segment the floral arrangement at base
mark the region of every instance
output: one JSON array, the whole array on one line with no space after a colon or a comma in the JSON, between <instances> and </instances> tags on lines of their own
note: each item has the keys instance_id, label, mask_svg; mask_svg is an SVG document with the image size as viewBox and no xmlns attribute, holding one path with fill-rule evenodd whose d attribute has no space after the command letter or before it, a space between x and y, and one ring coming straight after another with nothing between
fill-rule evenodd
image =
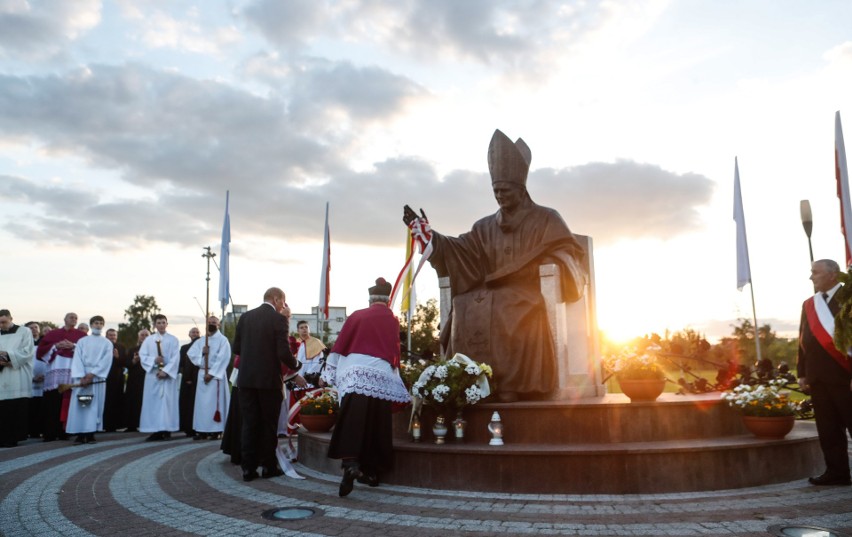
<instances>
[{"instance_id":1,"label":"floral arrangement at base","mask_svg":"<svg viewBox=\"0 0 852 537\"><path fill-rule=\"evenodd\" d=\"M740 385L725 393L721 396L730 406L740 409L745 416L768 417L795 416L799 406L789 398L789 393L785 388L787 383L785 379L780 378L768 381L764 384L752 385Z\"/></svg>"},{"instance_id":2,"label":"floral arrangement at base","mask_svg":"<svg viewBox=\"0 0 852 537\"><path fill-rule=\"evenodd\" d=\"M661 380L665 379L664 371L658 362L657 355L661 348L655 345L650 345L641 350L634 348L627 348L616 354L610 355L603 359L603 365L604 369L621 380Z\"/></svg>"},{"instance_id":3,"label":"floral arrangement at base","mask_svg":"<svg viewBox=\"0 0 852 537\"><path fill-rule=\"evenodd\" d=\"M491 367L484 363L478 363L464 355L458 353L449 360L443 360L428 366L423 370L418 379L412 386L411 391L412 395L424 404L440 407L447 410L461 411L465 406L475 404L490 394L490 386L487 379L493 375Z\"/></svg>"},{"instance_id":4,"label":"floral arrangement at base","mask_svg":"<svg viewBox=\"0 0 852 537\"><path fill-rule=\"evenodd\" d=\"M336 390L325 388L327 389L317 390L302 397L298 402L301 407L299 413L304 416L321 415L336 415L339 409L338 395Z\"/></svg>"},{"instance_id":5,"label":"floral arrangement at base","mask_svg":"<svg viewBox=\"0 0 852 537\"><path fill-rule=\"evenodd\" d=\"M409 356L401 360L399 371L404 384L410 392L414 384L420 377L423 371L431 362L410 352Z\"/></svg>"}]
</instances>

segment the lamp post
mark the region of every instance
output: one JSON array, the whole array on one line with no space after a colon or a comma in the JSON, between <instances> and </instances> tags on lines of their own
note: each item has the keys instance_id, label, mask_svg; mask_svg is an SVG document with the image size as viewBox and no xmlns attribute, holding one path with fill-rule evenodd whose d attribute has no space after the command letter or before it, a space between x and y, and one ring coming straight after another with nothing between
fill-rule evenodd
<instances>
[{"instance_id":1,"label":"lamp post","mask_svg":"<svg viewBox=\"0 0 852 537\"><path fill-rule=\"evenodd\" d=\"M802 224L808 240L810 259L811 263L814 263L814 258L811 240L811 236L813 224L812 213L809 200L800 200L800 211Z\"/></svg>"}]
</instances>

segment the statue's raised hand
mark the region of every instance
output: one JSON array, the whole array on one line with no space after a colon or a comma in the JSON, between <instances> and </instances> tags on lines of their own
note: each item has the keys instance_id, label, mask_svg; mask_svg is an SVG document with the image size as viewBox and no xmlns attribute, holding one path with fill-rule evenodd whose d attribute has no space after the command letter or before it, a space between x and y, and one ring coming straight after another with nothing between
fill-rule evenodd
<instances>
[{"instance_id":1,"label":"statue's raised hand","mask_svg":"<svg viewBox=\"0 0 852 537\"><path fill-rule=\"evenodd\" d=\"M431 240L432 236L431 228L424 211L420 210L421 216L419 216L407 205L405 204L403 220L411 231L412 236L419 245L422 253Z\"/></svg>"},{"instance_id":2,"label":"statue's raised hand","mask_svg":"<svg viewBox=\"0 0 852 537\"><path fill-rule=\"evenodd\" d=\"M403 222L408 226L410 226L412 222L418 218L418 215L407 205L405 205L404 208Z\"/></svg>"}]
</instances>

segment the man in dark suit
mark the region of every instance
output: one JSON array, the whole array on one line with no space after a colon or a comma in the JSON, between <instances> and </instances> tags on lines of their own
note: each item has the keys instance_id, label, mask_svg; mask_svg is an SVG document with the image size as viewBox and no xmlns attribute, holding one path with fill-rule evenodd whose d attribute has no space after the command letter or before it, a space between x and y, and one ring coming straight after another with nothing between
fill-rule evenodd
<instances>
[{"instance_id":1,"label":"man in dark suit","mask_svg":"<svg viewBox=\"0 0 852 537\"><path fill-rule=\"evenodd\" d=\"M238 381L240 410L242 417L241 444L241 465L245 482L258 477L257 468L259 464L263 466L262 477L267 478L283 474L277 463L275 453L277 442L277 425L283 397L282 364L294 370L299 369L299 363L290 350L289 341L289 318L290 311L285 302L285 294L281 289L273 287L266 291L263 298L264 304L242 315L239 320L233 346L233 352L241 357Z\"/></svg>"},{"instance_id":2,"label":"man in dark suit","mask_svg":"<svg viewBox=\"0 0 852 537\"><path fill-rule=\"evenodd\" d=\"M810 279L814 282L815 295L804 302L800 326L800 331L797 368L800 388L812 397L819 440L826 464L826 471L819 476L809 478L810 483L816 485L850 485L850 469L847 448L847 430L852 431L852 363L847 355L835 348L832 336L834 332L834 318L841 306L835 295L841 285L838 281L839 265L832 260L824 259L813 263Z\"/></svg>"}]
</instances>

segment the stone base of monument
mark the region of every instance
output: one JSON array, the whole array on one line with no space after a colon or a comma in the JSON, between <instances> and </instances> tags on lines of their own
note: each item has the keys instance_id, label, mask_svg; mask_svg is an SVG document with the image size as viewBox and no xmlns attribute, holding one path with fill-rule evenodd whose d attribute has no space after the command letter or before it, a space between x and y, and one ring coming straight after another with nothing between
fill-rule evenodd
<instances>
[{"instance_id":1,"label":"stone base of monument","mask_svg":"<svg viewBox=\"0 0 852 537\"><path fill-rule=\"evenodd\" d=\"M821 473L823 462L814 424L800 421L784 440L759 440L744 429L739 415L719 399L719 394L684 396L664 393L656 402L632 403L622 394L564 402L527 402L508 404L480 404L464 410L468 424L464 443L456 443L450 432L444 445L435 445L430 431L434 418L428 411L424 414L422 442L414 443L407 434L408 412L394 416L394 471L382 476L383 483L426 488L515 493L616 494L700 491L737 488L792 481ZM335 475L340 474L340 462L326 458L330 433L301 433L299 439L299 461L308 467ZM503 421L505 446L490 446L487 425L496 409Z\"/></svg>"}]
</instances>

